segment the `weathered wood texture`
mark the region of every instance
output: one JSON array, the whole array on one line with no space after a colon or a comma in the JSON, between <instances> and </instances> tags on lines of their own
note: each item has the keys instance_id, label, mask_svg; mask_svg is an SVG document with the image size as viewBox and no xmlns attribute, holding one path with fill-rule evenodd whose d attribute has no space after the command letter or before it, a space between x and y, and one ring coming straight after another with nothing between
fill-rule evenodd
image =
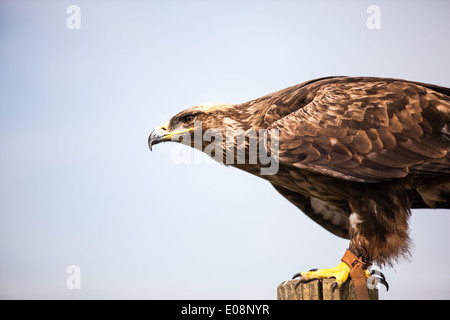
<instances>
[{"instance_id":1,"label":"weathered wood texture","mask_svg":"<svg viewBox=\"0 0 450 320\"><path fill-rule=\"evenodd\" d=\"M292 280L286 281L280 284L277 289L277 300L357 300L354 286L350 278L341 288L332 291L332 286L335 281L334 279L325 279L323 280L314 280L299 284L299 280ZM378 300L378 289L369 289L369 296L371 300Z\"/></svg>"}]
</instances>

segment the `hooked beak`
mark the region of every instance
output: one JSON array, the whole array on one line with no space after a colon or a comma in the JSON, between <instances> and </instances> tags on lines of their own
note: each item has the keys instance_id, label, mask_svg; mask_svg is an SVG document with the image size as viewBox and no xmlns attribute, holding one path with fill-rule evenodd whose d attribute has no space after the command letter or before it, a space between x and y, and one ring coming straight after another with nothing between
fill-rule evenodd
<instances>
[{"instance_id":1,"label":"hooked beak","mask_svg":"<svg viewBox=\"0 0 450 320\"><path fill-rule=\"evenodd\" d=\"M169 121L168 121L164 123L155 128L151 133L148 140L148 144L151 151L152 150L152 146L156 144L170 140L171 135L167 130L169 123Z\"/></svg>"},{"instance_id":2,"label":"hooked beak","mask_svg":"<svg viewBox=\"0 0 450 320\"><path fill-rule=\"evenodd\" d=\"M193 128L191 128L184 130L172 131L174 132L168 131L169 123L169 121L168 121L164 123L155 128L151 133L148 140L148 144L151 151L152 150L152 146L159 143L169 141L171 141L172 137L193 130Z\"/></svg>"}]
</instances>

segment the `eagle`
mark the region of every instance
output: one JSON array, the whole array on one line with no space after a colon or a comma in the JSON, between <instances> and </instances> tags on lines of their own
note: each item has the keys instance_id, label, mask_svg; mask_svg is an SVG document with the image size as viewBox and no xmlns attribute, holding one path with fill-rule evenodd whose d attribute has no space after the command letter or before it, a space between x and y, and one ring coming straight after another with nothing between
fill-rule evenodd
<instances>
[{"instance_id":1,"label":"eagle","mask_svg":"<svg viewBox=\"0 0 450 320\"><path fill-rule=\"evenodd\" d=\"M336 267L328 269L315 269L295 274L302 281L329 278L336 278L333 290L352 278L360 298L367 298L362 285L370 275L369 268L372 264L391 266L402 258L410 256L410 244L408 221L412 209L429 208L450 209L450 88L430 84L391 78L334 76L307 81L244 103L232 104L221 103L205 104L187 108L153 130L148 139L149 147L165 141L181 142L207 153L217 161L245 171L268 181L282 195L311 219L336 236L351 240L341 261ZM274 160L276 170L269 170L268 159ZM265 154L267 158L255 156L255 149L257 154ZM383 276L382 282L387 286Z\"/></svg>"}]
</instances>

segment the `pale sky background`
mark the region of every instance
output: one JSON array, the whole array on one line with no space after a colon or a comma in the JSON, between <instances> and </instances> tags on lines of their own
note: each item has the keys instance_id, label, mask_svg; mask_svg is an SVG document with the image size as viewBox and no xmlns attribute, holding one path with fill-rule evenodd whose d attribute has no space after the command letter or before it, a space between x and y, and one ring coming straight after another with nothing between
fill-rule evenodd
<instances>
[{"instance_id":1,"label":"pale sky background","mask_svg":"<svg viewBox=\"0 0 450 320\"><path fill-rule=\"evenodd\" d=\"M173 158L174 144L162 144L149 151L146 140L152 129L186 107L207 102L244 102L295 84L322 76L339 75L395 77L450 86L450 1L249 1L62 1L0 1L0 7L0 298L7 299L276 299L276 287L300 270L337 266L348 244L320 227L292 205L263 180L240 171L217 164L175 164ZM450 299L450 281L445 272L450 269L450 211L415 210L411 219L411 236L414 242L411 260L383 270L391 287L389 293L381 286L380 299ZM66 8L73 3L81 8L81 30L68 30ZM77 264L81 270L81 290L68 290L66 267ZM374 4L381 8L381 30L367 29L367 7Z\"/></svg>"}]
</instances>

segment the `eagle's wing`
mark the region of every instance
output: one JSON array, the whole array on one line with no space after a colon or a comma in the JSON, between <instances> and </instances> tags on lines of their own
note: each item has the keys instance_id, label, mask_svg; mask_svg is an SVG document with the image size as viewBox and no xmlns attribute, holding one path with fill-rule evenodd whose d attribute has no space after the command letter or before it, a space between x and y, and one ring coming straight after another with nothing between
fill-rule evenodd
<instances>
[{"instance_id":1,"label":"eagle's wing","mask_svg":"<svg viewBox=\"0 0 450 320\"><path fill-rule=\"evenodd\" d=\"M349 239L349 227L348 216L342 210L335 206L315 198L303 195L277 185L273 184L276 190L298 208L310 218L330 232L342 238Z\"/></svg>"},{"instance_id":2,"label":"eagle's wing","mask_svg":"<svg viewBox=\"0 0 450 320\"><path fill-rule=\"evenodd\" d=\"M450 173L450 162L447 152L450 147L450 97L416 83L390 79L362 78L344 78L344 81L334 81L317 82L309 94L302 93L303 97L313 97L307 104L275 121L268 128L269 136L271 129L279 129L279 164L290 165L335 177L358 182L375 182L404 177L410 172L423 173Z\"/></svg>"}]
</instances>

